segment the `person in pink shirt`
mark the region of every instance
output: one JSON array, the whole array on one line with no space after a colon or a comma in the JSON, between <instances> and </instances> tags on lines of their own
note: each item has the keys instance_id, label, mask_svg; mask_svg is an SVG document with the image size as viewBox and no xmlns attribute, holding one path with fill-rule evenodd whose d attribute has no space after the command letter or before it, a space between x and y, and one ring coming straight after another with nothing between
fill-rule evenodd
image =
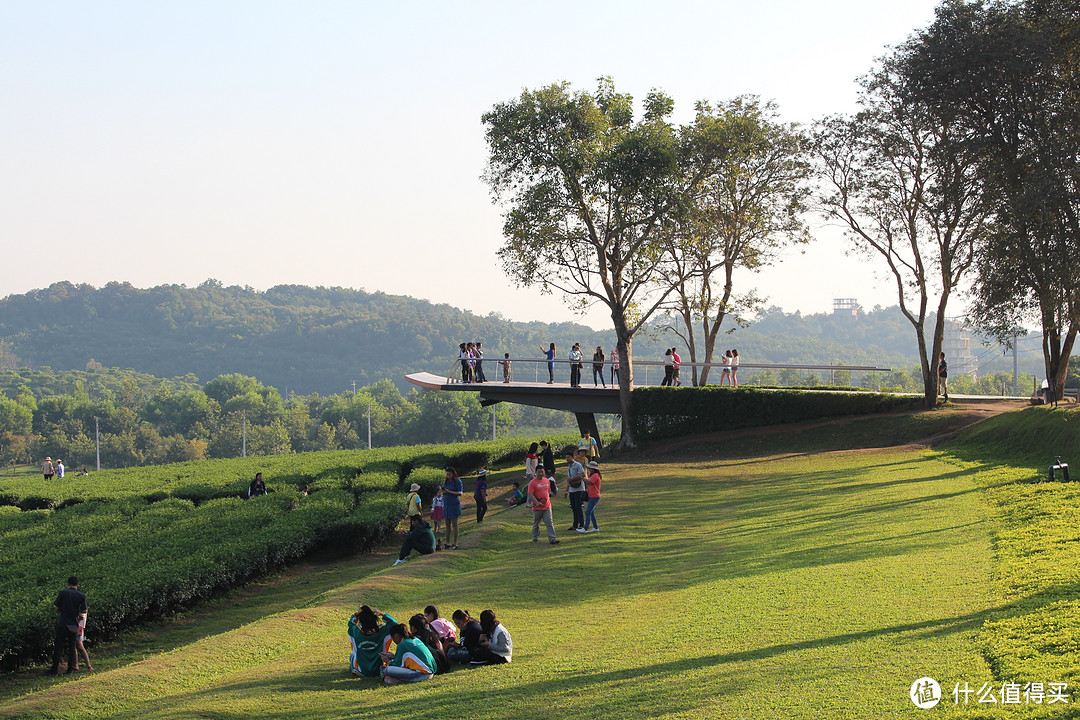
<instances>
[{"instance_id":1,"label":"person in pink shirt","mask_svg":"<svg viewBox=\"0 0 1080 720\"><path fill-rule=\"evenodd\" d=\"M527 488L527 493L533 512L533 518L532 541L535 543L539 542L539 528L542 520L546 527L550 544L558 544L553 524L550 496L551 484L546 477L542 468L537 468L535 476L530 482Z\"/></svg>"},{"instance_id":2,"label":"person in pink shirt","mask_svg":"<svg viewBox=\"0 0 1080 720\"><path fill-rule=\"evenodd\" d=\"M587 466L589 475L586 480L587 496L588 498L585 510L585 521L586 533L599 532L599 528L595 513L595 509L600 500L601 477L599 466L595 461L590 461ZM592 528L589 527L591 521Z\"/></svg>"},{"instance_id":3,"label":"person in pink shirt","mask_svg":"<svg viewBox=\"0 0 1080 720\"><path fill-rule=\"evenodd\" d=\"M673 386L681 386L680 375L680 366L681 358L674 346L672 349L672 359L673 363L672 382Z\"/></svg>"}]
</instances>

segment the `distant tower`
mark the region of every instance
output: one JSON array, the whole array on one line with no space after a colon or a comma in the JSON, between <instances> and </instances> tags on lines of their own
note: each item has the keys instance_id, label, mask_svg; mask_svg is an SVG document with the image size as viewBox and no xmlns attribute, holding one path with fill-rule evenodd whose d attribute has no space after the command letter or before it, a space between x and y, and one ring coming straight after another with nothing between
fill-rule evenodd
<instances>
[{"instance_id":1,"label":"distant tower","mask_svg":"<svg viewBox=\"0 0 1080 720\"><path fill-rule=\"evenodd\" d=\"M850 317L854 319L858 319L860 307L856 298L837 298L833 300L833 316L839 316Z\"/></svg>"},{"instance_id":2,"label":"distant tower","mask_svg":"<svg viewBox=\"0 0 1080 720\"><path fill-rule=\"evenodd\" d=\"M944 332L942 350L946 353L950 374L967 374L977 381L978 364L971 350L971 330L962 319L946 319L944 325Z\"/></svg>"}]
</instances>

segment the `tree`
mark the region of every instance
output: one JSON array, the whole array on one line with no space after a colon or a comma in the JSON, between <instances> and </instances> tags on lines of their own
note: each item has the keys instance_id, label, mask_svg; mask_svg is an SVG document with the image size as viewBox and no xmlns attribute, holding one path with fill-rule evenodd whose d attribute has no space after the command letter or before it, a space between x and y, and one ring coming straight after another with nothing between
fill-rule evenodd
<instances>
[{"instance_id":1,"label":"tree","mask_svg":"<svg viewBox=\"0 0 1080 720\"><path fill-rule=\"evenodd\" d=\"M1045 374L1061 398L1069 358L1080 326L1080 291L1075 280L1080 271L1080 5L1059 0L1029 0L1017 3L950 2L939 6L934 24L914 37L905 48L903 69L912 92L962 131L965 144L978 160L985 202L992 208L997 226L978 250L973 321L1004 341L1022 321L1035 319L1042 325Z\"/></svg>"},{"instance_id":2,"label":"tree","mask_svg":"<svg viewBox=\"0 0 1080 720\"><path fill-rule=\"evenodd\" d=\"M674 101L655 89L646 96L643 117L635 123L632 96L616 92L611 79L601 79L595 96L573 91L564 82L533 91L525 90L518 99L499 104L483 116L490 158L485 177L497 201L505 202L504 245L498 252L505 272L520 286L539 286L543 292L560 291L571 305L581 308L598 301L610 312L621 366L620 388L623 445L634 445L630 421L633 337L672 291L662 280L668 259L662 241L686 206L688 192L710 172L721 149L715 130L715 119L699 114L692 125L678 129L668 121Z\"/></svg>"},{"instance_id":3,"label":"tree","mask_svg":"<svg viewBox=\"0 0 1080 720\"><path fill-rule=\"evenodd\" d=\"M761 103L757 97L745 96L713 107L699 102L698 113L714 119L726 149L714 170L693 191L693 204L685 220L669 240L674 298L670 307L681 319L682 329L671 328L687 345L692 363L699 362L696 327L700 327L706 364L713 361L718 332L731 311L752 312L759 309L760 302L752 291L737 298L733 296L735 270L755 272L771 263L787 244L808 242L809 238L802 216L810 189L805 185L811 170L806 158L805 139L793 125L779 123L774 103ZM699 377L697 365L692 366L693 384L707 384L709 367L703 368Z\"/></svg>"},{"instance_id":4,"label":"tree","mask_svg":"<svg viewBox=\"0 0 1080 720\"><path fill-rule=\"evenodd\" d=\"M937 405L938 367L948 301L973 263L976 240L985 234L989 216L980 191L977 164L962 144L958 127L908 91L902 65L908 47L887 58L862 83L861 111L852 117L830 117L818 123L815 133L815 152L825 187L818 200L824 217L842 223L856 250L881 259L896 286L900 309L915 330L919 352L924 396L928 408ZM928 334L926 324L932 312L935 324Z\"/></svg>"}]
</instances>

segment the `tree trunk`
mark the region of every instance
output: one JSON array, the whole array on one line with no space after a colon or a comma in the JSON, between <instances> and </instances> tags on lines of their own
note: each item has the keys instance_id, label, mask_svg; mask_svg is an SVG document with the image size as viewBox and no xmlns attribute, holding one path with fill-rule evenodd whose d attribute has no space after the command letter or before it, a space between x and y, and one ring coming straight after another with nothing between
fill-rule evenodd
<instances>
[{"instance_id":1,"label":"tree trunk","mask_svg":"<svg viewBox=\"0 0 1080 720\"><path fill-rule=\"evenodd\" d=\"M616 324L617 345L616 350L619 355L620 366L619 377L619 395L621 415L621 435L618 445L625 450L636 447L631 421L633 380L632 355L632 337L627 331L625 325Z\"/></svg>"}]
</instances>

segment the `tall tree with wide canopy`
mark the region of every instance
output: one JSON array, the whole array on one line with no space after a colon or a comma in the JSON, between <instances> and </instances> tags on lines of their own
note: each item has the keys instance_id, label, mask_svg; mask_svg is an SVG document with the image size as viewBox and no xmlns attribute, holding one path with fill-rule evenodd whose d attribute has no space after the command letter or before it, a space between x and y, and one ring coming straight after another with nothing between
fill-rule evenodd
<instances>
[{"instance_id":1,"label":"tall tree with wide canopy","mask_svg":"<svg viewBox=\"0 0 1080 720\"><path fill-rule=\"evenodd\" d=\"M710 173L722 149L713 118L699 114L690 125L679 128L669 121L674 102L658 90L647 94L641 119L635 122L632 96L616 92L612 80L603 78L595 95L572 90L566 82L523 92L518 99L499 104L483 116L489 150L489 164L485 176L496 198L506 206L504 232L506 243L499 252L505 272L519 285L560 292L579 309L598 301L609 309L621 364L620 389L623 445L635 444L630 423L633 337L672 291L663 271L670 260L662 241L688 205L688 192Z\"/></svg>"},{"instance_id":2,"label":"tall tree with wide canopy","mask_svg":"<svg viewBox=\"0 0 1080 720\"><path fill-rule=\"evenodd\" d=\"M805 138L794 125L779 122L775 105L749 95L713 106L700 102L697 108L699 116L713 118L726 150L714 169L693 191L690 211L669 238L671 283L675 289L669 309L681 319L682 328L671 328L688 345L695 386L708 382L709 368L697 369L699 357L696 330L700 328L704 352L703 363L713 362L719 329L732 313L757 310L760 302L753 290L735 296L734 277L738 270L756 272L773 262L782 248L810 241L803 217L810 190L806 182L810 174Z\"/></svg>"},{"instance_id":3,"label":"tall tree with wide canopy","mask_svg":"<svg viewBox=\"0 0 1080 720\"><path fill-rule=\"evenodd\" d=\"M977 166L960 141L959 128L935 114L929 106L910 93L898 64L907 49L901 49L862 81L861 110L852 117L830 117L818 123L815 132L815 149L824 188L818 201L825 217L840 222L858 251L880 259L896 287L900 310L915 329L927 408L937 405L938 369L948 302L974 261L975 242L988 231L988 213L981 197ZM932 329L926 327L932 311L935 318Z\"/></svg>"},{"instance_id":4,"label":"tall tree with wide canopy","mask_svg":"<svg viewBox=\"0 0 1080 720\"><path fill-rule=\"evenodd\" d=\"M1033 319L1042 325L1045 374L1061 398L1067 365L1080 325L1080 177L1080 4L1058 0L983 3L951 0L938 7L936 21L906 44L901 66L910 91L945 121L956 124L970 153L978 159L985 199L994 212L996 228L979 247L973 316L979 326L1007 340L1019 324Z\"/></svg>"}]
</instances>

